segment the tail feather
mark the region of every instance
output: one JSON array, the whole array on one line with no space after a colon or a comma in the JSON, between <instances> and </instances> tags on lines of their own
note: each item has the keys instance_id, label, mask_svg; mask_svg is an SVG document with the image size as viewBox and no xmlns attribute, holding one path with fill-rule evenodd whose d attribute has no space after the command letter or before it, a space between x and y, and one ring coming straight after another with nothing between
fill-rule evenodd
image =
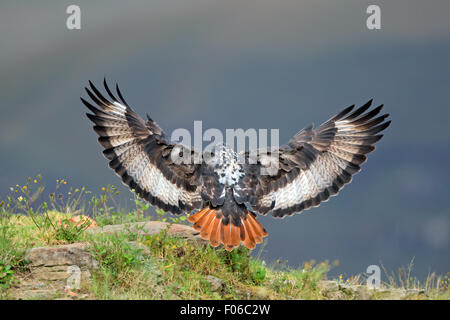
<instances>
[{"instance_id":1,"label":"tail feather","mask_svg":"<svg viewBox=\"0 0 450 320\"><path fill-rule=\"evenodd\" d=\"M247 216L251 225L252 225L253 229L259 236L264 237L268 235L267 231L265 229L256 219L256 215L254 213L250 213L249 211L249 214Z\"/></svg>"},{"instance_id":2,"label":"tail feather","mask_svg":"<svg viewBox=\"0 0 450 320\"><path fill-rule=\"evenodd\" d=\"M241 241L243 242L245 239L245 228L242 222L241 225L239 227L239 236Z\"/></svg>"},{"instance_id":3,"label":"tail feather","mask_svg":"<svg viewBox=\"0 0 450 320\"><path fill-rule=\"evenodd\" d=\"M240 235L240 229L239 227L232 224L232 223L228 223L231 225L231 239L230 244L227 244L227 246L231 246L231 250L230 251L234 248L239 246L241 242Z\"/></svg>"},{"instance_id":4,"label":"tail feather","mask_svg":"<svg viewBox=\"0 0 450 320\"><path fill-rule=\"evenodd\" d=\"M247 225L249 230L252 234L256 243L258 243L262 242L262 236L253 225L249 217L247 220L248 221Z\"/></svg>"},{"instance_id":5,"label":"tail feather","mask_svg":"<svg viewBox=\"0 0 450 320\"><path fill-rule=\"evenodd\" d=\"M192 223L196 223L201 217L209 211L209 208L207 207L198 212L193 215L188 216L187 220Z\"/></svg>"},{"instance_id":6,"label":"tail feather","mask_svg":"<svg viewBox=\"0 0 450 320\"><path fill-rule=\"evenodd\" d=\"M200 235L201 235L202 238L210 238L211 230L213 225L212 222L216 217L214 213L212 213L205 216L205 221L202 226Z\"/></svg>"},{"instance_id":7,"label":"tail feather","mask_svg":"<svg viewBox=\"0 0 450 320\"><path fill-rule=\"evenodd\" d=\"M221 219L220 228L220 240L221 244L225 244L225 225L224 225L222 220Z\"/></svg>"},{"instance_id":8,"label":"tail feather","mask_svg":"<svg viewBox=\"0 0 450 320\"><path fill-rule=\"evenodd\" d=\"M204 225L205 222L210 215L211 215L212 211L208 209L208 210L205 211L194 224L193 228L200 231Z\"/></svg>"},{"instance_id":9,"label":"tail feather","mask_svg":"<svg viewBox=\"0 0 450 320\"><path fill-rule=\"evenodd\" d=\"M233 249L232 240L232 225L230 222L225 226L224 227L224 241L223 243L227 251L231 251Z\"/></svg>"},{"instance_id":10,"label":"tail feather","mask_svg":"<svg viewBox=\"0 0 450 320\"><path fill-rule=\"evenodd\" d=\"M245 229L245 237L244 242L243 240L245 246L250 249L254 249L256 245L255 236L254 238L253 232L250 228L248 221L248 219L246 219L243 221L243 225Z\"/></svg>"},{"instance_id":11,"label":"tail feather","mask_svg":"<svg viewBox=\"0 0 450 320\"><path fill-rule=\"evenodd\" d=\"M214 247L218 247L221 243L220 239L221 223L221 219L215 218L212 224L212 227L210 235L210 244Z\"/></svg>"},{"instance_id":12,"label":"tail feather","mask_svg":"<svg viewBox=\"0 0 450 320\"><path fill-rule=\"evenodd\" d=\"M223 215L216 210L207 207L188 217L188 221L194 224L193 228L199 231L202 238L210 241L211 246L217 247L222 243L227 251L231 251L242 243L246 247L249 249L254 249L258 243L262 242L263 237L268 236L267 232L263 227L256 219L256 215L250 212L243 218L242 217L240 226L236 226L230 221L225 225L222 220Z\"/></svg>"}]
</instances>

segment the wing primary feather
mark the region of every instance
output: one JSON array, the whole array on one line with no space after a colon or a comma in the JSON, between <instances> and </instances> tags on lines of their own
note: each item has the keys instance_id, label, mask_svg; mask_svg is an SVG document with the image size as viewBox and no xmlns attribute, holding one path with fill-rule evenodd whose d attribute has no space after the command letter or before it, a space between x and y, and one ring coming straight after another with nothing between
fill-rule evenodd
<instances>
[{"instance_id":1,"label":"wing primary feather","mask_svg":"<svg viewBox=\"0 0 450 320\"><path fill-rule=\"evenodd\" d=\"M89 79L89 83L91 88L97 96L103 103L107 105L111 104L111 102L106 99L102 94L93 84Z\"/></svg>"},{"instance_id":2,"label":"wing primary feather","mask_svg":"<svg viewBox=\"0 0 450 320\"><path fill-rule=\"evenodd\" d=\"M106 81L106 76L104 79L104 86L108 94L113 101L117 101L118 103L118 100L113 94L109 88Z\"/></svg>"},{"instance_id":3,"label":"wing primary feather","mask_svg":"<svg viewBox=\"0 0 450 320\"><path fill-rule=\"evenodd\" d=\"M385 120L385 118L389 116L389 114L385 114L383 115L378 117L365 123L354 127L355 130L366 130L371 128L381 123Z\"/></svg>"},{"instance_id":4,"label":"wing primary feather","mask_svg":"<svg viewBox=\"0 0 450 320\"><path fill-rule=\"evenodd\" d=\"M125 116L117 113L113 115L97 108L95 107L87 101L80 97L81 100L86 107L92 112L96 115L100 115L105 118L109 120L115 120L113 121L119 120L126 121ZM98 105L101 107L103 104Z\"/></svg>"},{"instance_id":5,"label":"wing primary feather","mask_svg":"<svg viewBox=\"0 0 450 320\"><path fill-rule=\"evenodd\" d=\"M102 111L95 107L83 98L81 96L80 98L82 102L89 110L95 114L101 113Z\"/></svg>"},{"instance_id":6,"label":"wing primary feather","mask_svg":"<svg viewBox=\"0 0 450 320\"><path fill-rule=\"evenodd\" d=\"M370 99L367 103L357 109L351 114L342 120L350 120L354 119L360 115L364 112L371 106L373 99Z\"/></svg>"},{"instance_id":7,"label":"wing primary feather","mask_svg":"<svg viewBox=\"0 0 450 320\"><path fill-rule=\"evenodd\" d=\"M86 91L89 96L96 104L104 109L108 108L108 104L110 103L105 103L101 100L95 95L87 88L85 88Z\"/></svg>"},{"instance_id":8,"label":"wing primary feather","mask_svg":"<svg viewBox=\"0 0 450 320\"><path fill-rule=\"evenodd\" d=\"M357 119L352 121L351 124L355 125L362 124L371 119L380 112L383 107L383 105L380 105L369 112L363 116Z\"/></svg>"},{"instance_id":9,"label":"wing primary feather","mask_svg":"<svg viewBox=\"0 0 450 320\"><path fill-rule=\"evenodd\" d=\"M331 121L336 121L340 119L346 115L350 112L352 111L355 106L356 105L351 105L340 112L328 121L327 122L327 123Z\"/></svg>"},{"instance_id":10,"label":"wing primary feather","mask_svg":"<svg viewBox=\"0 0 450 320\"><path fill-rule=\"evenodd\" d=\"M125 106L129 106L123 97L120 91L118 84L116 82L116 90L119 97L121 101Z\"/></svg>"}]
</instances>

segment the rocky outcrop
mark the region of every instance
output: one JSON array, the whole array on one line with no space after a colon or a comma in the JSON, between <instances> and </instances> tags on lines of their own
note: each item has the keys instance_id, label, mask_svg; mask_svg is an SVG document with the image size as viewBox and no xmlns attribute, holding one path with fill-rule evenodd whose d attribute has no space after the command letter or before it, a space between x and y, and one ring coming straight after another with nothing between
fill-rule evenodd
<instances>
[{"instance_id":1,"label":"rocky outcrop","mask_svg":"<svg viewBox=\"0 0 450 320\"><path fill-rule=\"evenodd\" d=\"M89 294L79 294L79 292L89 292L91 281L91 272L97 268L98 263L88 251L89 243L76 243L51 247L40 247L29 249L23 259L28 262L27 266L30 271L19 274L15 287L9 289L8 296L13 299L77 299L90 298ZM199 232L188 226L154 221L146 222L122 224L88 229L88 233L93 234L136 233L140 235L155 235L166 229L168 235L180 237L200 243L208 243L200 237ZM133 245L138 245L137 241L129 243Z\"/></svg>"},{"instance_id":2,"label":"rocky outcrop","mask_svg":"<svg viewBox=\"0 0 450 320\"><path fill-rule=\"evenodd\" d=\"M91 271L97 267L97 262L87 250L88 243L77 243L73 244L52 247L47 247L33 248L27 251L23 259L29 262L28 266L29 272L21 274L17 285L11 289L9 293L12 298L19 299L50 299L68 296L79 297L73 291L90 286Z\"/></svg>"},{"instance_id":3,"label":"rocky outcrop","mask_svg":"<svg viewBox=\"0 0 450 320\"><path fill-rule=\"evenodd\" d=\"M189 226L177 224L170 224L165 222L153 221L148 222L143 222L131 223L116 225L109 225L99 228L95 228L87 230L88 233L95 234L110 234L126 232L135 232L140 235L152 235L160 233L162 231L167 229L167 234L171 236L175 236L184 238L202 243L209 243L200 237L200 232L196 230Z\"/></svg>"},{"instance_id":4,"label":"rocky outcrop","mask_svg":"<svg viewBox=\"0 0 450 320\"><path fill-rule=\"evenodd\" d=\"M425 294L424 290L418 289L383 288L379 289L372 288L366 285L356 284L342 284L337 281L327 280L325 281L321 281L320 286L322 293L330 299L348 299L363 300L374 299L397 300L401 300L413 298L416 298Z\"/></svg>"}]
</instances>

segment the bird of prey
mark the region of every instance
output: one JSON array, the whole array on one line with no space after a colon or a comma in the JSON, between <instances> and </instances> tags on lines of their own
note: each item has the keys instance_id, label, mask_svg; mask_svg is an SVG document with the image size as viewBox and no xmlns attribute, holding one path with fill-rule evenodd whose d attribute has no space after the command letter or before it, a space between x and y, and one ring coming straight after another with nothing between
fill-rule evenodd
<instances>
[{"instance_id":1,"label":"bird of prey","mask_svg":"<svg viewBox=\"0 0 450 320\"><path fill-rule=\"evenodd\" d=\"M87 113L88 118L95 124L93 128L99 137L98 142L104 147L103 154L109 161L109 165L129 188L156 207L176 215L187 213L188 219L203 238L208 240L214 248L223 244L226 250L231 251L242 244L252 250L268 233L257 219L257 214L265 215L269 213L274 217L281 218L319 205L338 193L352 178L366 160L366 155L375 149L374 145L383 135L379 133L389 126L388 114L379 115L383 105L370 109L372 100L354 110L354 105L346 108L316 128L311 125L301 130L286 144L270 152L259 155L252 161L237 161L243 158L250 158L250 152L238 154L228 147L218 148L215 154L217 161L213 163L175 163L170 155L174 152L198 152L187 147L177 148L178 144L171 142L156 122L149 117L145 121L126 103L116 83L116 94L111 91L105 80L104 85L107 94L101 93L89 80L89 88L85 88L93 103L80 99L92 113ZM262 170L269 167L277 163L276 169L269 174L261 174Z\"/></svg>"}]
</instances>

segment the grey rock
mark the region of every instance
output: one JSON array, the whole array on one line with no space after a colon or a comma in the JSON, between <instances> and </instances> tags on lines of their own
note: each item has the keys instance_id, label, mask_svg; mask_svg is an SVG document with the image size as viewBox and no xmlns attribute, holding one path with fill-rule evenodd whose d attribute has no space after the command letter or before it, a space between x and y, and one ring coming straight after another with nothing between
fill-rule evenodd
<instances>
[{"instance_id":1,"label":"grey rock","mask_svg":"<svg viewBox=\"0 0 450 320\"><path fill-rule=\"evenodd\" d=\"M211 291L221 291L223 287L223 280L211 275L208 275L205 279L208 283L209 281Z\"/></svg>"},{"instance_id":2,"label":"grey rock","mask_svg":"<svg viewBox=\"0 0 450 320\"><path fill-rule=\"evenodd\" d=\"M9 295L15 299L53 299L65 294L66 290L77 290L83 287L90 286L91 270L98 268L98 263L87 250L89 245L86 243L76 243L72 244L50 247L40 247L29 249L25 254L24 259L29 262L28 267L30 272L20 275L18 283L15 287L10 290Z\"/></svg>"},{"instance_id":3,"label":"grey rock","mask_svg":"<svg viewBox=\"0 0 450 320\"><path fill-rule=\"evenodd\" d=\"M319 285L320 289L325 293L338 291L339 290L339 286L337 282L336 281L328 280L323 280L325 281L321 281Z\"/></svg>"},{"instance_id":4,"label":"grey rock","mask_svg":"<svg viewBox=\"0 0 450 320\"><path fill-rule=\"evenodd\" d=\"M97 262L86 250L89 244L85 243L75 243L71 244L52 247L41 247L33 248L27 251L24 257L25 260L30 261L29 266L33 268L67 266L76 265L80 267L93 268L97 267Z\"/></svg>"},{"instance_id":5,"label":"grey rock","mask_svg":"<svg viewBox=\"0 0 450 320\"><path fill-rule=\"evenodd\" d=\"M135 232L140 235L155 235L168 228L167 235L179 237L205 244L208 242L200 237L200 232L196 230L189 226L177 224L170 224L165 222L153 221L149 221L147 222L129 223L125 224L115 225L110 225L99 228L95 228L87 230L88 233L93 234L109 234L129 232Z\"/></svg>"}]
</instances>

